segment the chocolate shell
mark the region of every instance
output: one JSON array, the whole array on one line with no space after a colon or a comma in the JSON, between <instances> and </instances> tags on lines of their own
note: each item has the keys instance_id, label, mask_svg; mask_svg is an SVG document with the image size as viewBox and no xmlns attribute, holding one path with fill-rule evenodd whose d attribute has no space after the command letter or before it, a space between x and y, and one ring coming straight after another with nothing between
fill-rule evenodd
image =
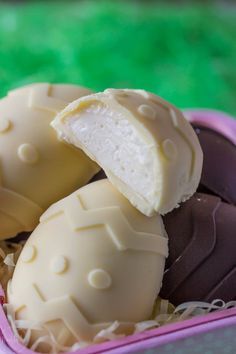
<instances>
[{"instance_id":1,"label":"chocolate shell","mask_svg":"<svg viewBox=\"0 0 236 354\"><path fill-rule=\"evenodd\" d=\"M199 190L203 191L205 187L212 193L217 195L229 203L236 205L236 146L222 135L212 130L194 125L197 134L204 154L202 176Z\"/></svg>"},{"instance_id":2,"label":"chocolate shell","mask_svg":"<svg viewBox=\"0 0 236 354\"><path fill-rule=\"evenodd\" d=\"M93 177L89 182L90 183L101 180L102 179L106 179L107 177L104 171L102 169L94 176Z\"/></svg>"},{"instance_id":3,"label":"chocolate shell","mask_svg":"<svg viewBox=\"0 0 236 354\"><path fill-rule=\"evenodd\" d=\"M236 207L223 202L218 197L201 193L196 193L192 198L170 213L164 216L164 222L169 239L169 256L166 263L166 267L160 296L167 299L171 302L176 305L186 301L211 301L215 299L221 299L225 301L236 300Z\"/></svg>"},{"instance_id":4,"label":"chocolate shell","mask_svg":"<svg viewBox=\"0 0 236 354\"><path fill-rule=\"evenodd\" d=\"M203 167L200 185L197 191L206 192L218 196L229 203L236 205L236 119L229 115L219 111L209 110L188 110L184 112L186 118L190 121L198 136L203 152L204 157L203 162Z\"/></svg>"}]
</instances>

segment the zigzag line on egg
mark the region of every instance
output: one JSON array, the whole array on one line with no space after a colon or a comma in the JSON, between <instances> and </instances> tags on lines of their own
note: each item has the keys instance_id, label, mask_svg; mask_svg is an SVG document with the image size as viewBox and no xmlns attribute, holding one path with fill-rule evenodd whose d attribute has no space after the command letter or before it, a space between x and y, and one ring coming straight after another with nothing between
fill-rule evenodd
<instances>
[{"instance_id":1,"label":"zigzag line on egg","mask_svg":"<svg viewBox=\"0 0 236 354\"><path fill-rule=\"evenodd\" d=\"M51 97L52 89L53 89L53 85L45 83L46 84L38 84L37 86L37 90L34 89L34 87L31 88L28 99L28 106L33 108L46 110L51 112L56 113L60 112L66 105L67 102L53 97Z\"/></svg>"},{"instance_id":2,"label":"zigzag line on egg","mask_svg":"<svg viewBox=\"0 0 236 354\"><path fill-rule=\"evenodd\" d=\"M138 232L133 229L124 215L120 207L117 206L88 210L83 209L83 202L81 196L77 193L72 194L69 199L64 199L63 202L59 202L50 207L43 215L40 220L42 222L46 222L64 212L69 225L73 231L80 231L78 230L94 227L94 225L104 225L106 228L110 237L118 250L123 251L128 249L152 252L163 255L166 258L168 254L168 240L164 237L150 233ZM104 211L106 214L106 221L103 214L103 213ZM80 212L78 212L78 207L80 208ZM109 223L105 222L110 219Z\"/></svg>"},{"instance_id":3,"label":"zigzag line on egg","mask_svg":"<svg viewBox=\"0 0 236 354\"><path fill-rule=\"evenodd\" d=\"M113 322L94 323L90 323L88 320L79 308L77 303L74 302L73 296L67 295L46 300L41 293L39 287L35 284L31 284L30 292L30 296L31 302L27 304L27 308L35 315L39 321L43 321L45 327L47 328L47 323L50 323L52 321L61 320L70 332L79 340L83 340L88 339L95 336L99 331L110 326ZM129 326L133 323L124 322L120 322L120 326Z\"/></svg>"},{"instance_id":4,"label":"zigzag line on egg","mask_svg":"<svg viewBox=\"0 0 236 354\"><path fill-rule=\"evenodd\" d=\"M35 84L29 85L25 87L15 89L8 92L8 96L27 95L27 103L28 107L38 109L46 110L53 113L57 113L61 111L66 105L68 102L52 97L53 84L44 83L40 83L42 84Z\"/></svg>"}]
</instances>

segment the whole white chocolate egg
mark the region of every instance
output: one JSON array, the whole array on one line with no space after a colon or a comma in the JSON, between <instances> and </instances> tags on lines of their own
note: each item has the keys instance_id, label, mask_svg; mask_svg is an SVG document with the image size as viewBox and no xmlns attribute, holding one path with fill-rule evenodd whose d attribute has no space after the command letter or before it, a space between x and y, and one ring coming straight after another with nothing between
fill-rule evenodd
<instances>
[{"instance_id":1,"label":"whole white chocolate egg","mask_svg":"<svg viewBox=\"0 0 236 354\"><path fill-rule=\"evenodd\" d=\"M31 85L9 92L7 96L0 100L0 226L0 239L13 237L18 233L24 231L31 231L38 223L40 215L52 204L87 183L90 178L98 171L98 167L80 150L76 150L59 141L54 131L50 126L50 122L54 119L55 115L71 101L89 93L87 89L73 85L52 85L44 83Z\"/></svg>"},{"instance_id":2,"label":"whole white chocolate egg","mask_svg":"<svg viewBox=\"0 0 236 354\"><path fill-rule=\"evenodd\" d=\"M9 284L8 291L8 300L15 310L17 319L38 321L53 333L60 344L66 346L71 345L79 341L92 341L97 332L107 327L116 320L120 322L124 332L135 322L149 319L152 313L153 305L161 286L165 262L168 252L168 239L160 216L146 217L134 208L127 199L116 190L106 178L87 185L69 196L53 205L42 215L40 224L30 236L18 260L12 280ZM32 338L36 339L41 333L34 332Z\"/></svg>"}]
</instances>

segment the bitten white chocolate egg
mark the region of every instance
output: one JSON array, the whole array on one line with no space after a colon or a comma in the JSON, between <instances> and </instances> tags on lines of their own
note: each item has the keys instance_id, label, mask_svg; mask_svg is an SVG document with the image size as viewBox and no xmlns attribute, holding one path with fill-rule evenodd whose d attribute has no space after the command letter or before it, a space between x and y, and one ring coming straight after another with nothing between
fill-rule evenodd
<instances>
[{"instance_id":1,"label":"bitten white chocolate egg","mask_svg":"<svg viewBox=\"0 0 236 354\"><path fill-rule=\"evenodd\" d=\"M51 124L57 131L59 136L68 142L82 149L105 170L106 174L110 180L130 201L136 207L145 214L150 216L156 211L162 214L169 212L181 202L185 201L196 191L201 175L203 155L198 139L193 129L178 109L161 98L143 90L130 90L108 89L102 93L94 94L77 100L66 107L55 119Z\"/></svg>"},{"instance_id":2,"label":"bitten white chocolate egg","mask_svg":"<svg viewBox=\"0 0 236 354\"><path fill-rule=\"evenodd\" d=\"M64 197L83 185L98 171L98 167L81 151L70 147L58 140L54 130L50 127L50 123L58 112L71 101L91 92L87 89L72 85L52 85L44 83L31 85L9 92L8 96L0 100L0 239L13 237L18 233L24 231L31 231L38 223L40 216L47 207L54 202Z\"/></svg>"},{"instance_id":3,"label":"bitten white chocolate egg","mask_svg":"<svg viewBox=\"0 0 236 354\"><path fill-rule=\"evenodd\" d=\"M145 320L151 316L153 305L161 286L165 261L168 254L168 239L160 216L146 217L131 205L112 185L108 180L104 179L87 185L69 196L53 205L42 215L40 224L31 235L24 248L17 263L12 280L8 289L8 302L13 305L18 319L33 320L44 324L46 328L53 332L58 342L62 345L67 346L81 340L92 341L98 331L107 327L116 320L121 322L121 327L125 333L133 323ZM35 332L33 338L43 334Z\"/></svg>"}]
</instances>

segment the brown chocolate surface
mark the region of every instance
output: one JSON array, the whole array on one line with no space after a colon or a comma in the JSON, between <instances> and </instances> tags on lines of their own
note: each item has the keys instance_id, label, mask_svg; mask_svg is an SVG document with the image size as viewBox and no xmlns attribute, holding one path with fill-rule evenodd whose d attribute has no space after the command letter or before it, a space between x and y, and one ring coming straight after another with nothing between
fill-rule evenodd
<instances>
[{"instance_id":1,"label":"brown chocolate surface","mask_svg":"<svg viewBox=\"0 0 236 354\"><path fill-rule=\"evenodd\" d=\"M221 299L225 301L236 300L236 207L223 202L218 197L206 194L196 193L191 199L164 217L164 222L169 238L169 256L166 263L166 269L163 280L163 284L160 295L164 298L166 298L176 305L186 301L196 300L209 301L216 299Z\"/></svg>"},{"instance_id":2,"label":"brown chocolate surface","mask_svg":"<svg viewBox=\"0 0 236 354\"><path fill-rule=\"evenodd\" d=\"M90 183L103 179L107 178L107 177L104 171L102 169L88 182Z\"/></svg>"},{"instance_id":3,"label":"brown chocolate surface","mask_svg":"<svg viewBox=\"0 0 236 354\"><path fill-rule=\"evenodd\" d=\"M194 126L196 132L198 136L203 152L204 157L203 162L203 168L200 185L198 191L204 192L208 190L212 194L217 195L229 203L236 205L236 146L222 135L221 135L214 131L206 128Z\"/></svg>"}]
</instances>

